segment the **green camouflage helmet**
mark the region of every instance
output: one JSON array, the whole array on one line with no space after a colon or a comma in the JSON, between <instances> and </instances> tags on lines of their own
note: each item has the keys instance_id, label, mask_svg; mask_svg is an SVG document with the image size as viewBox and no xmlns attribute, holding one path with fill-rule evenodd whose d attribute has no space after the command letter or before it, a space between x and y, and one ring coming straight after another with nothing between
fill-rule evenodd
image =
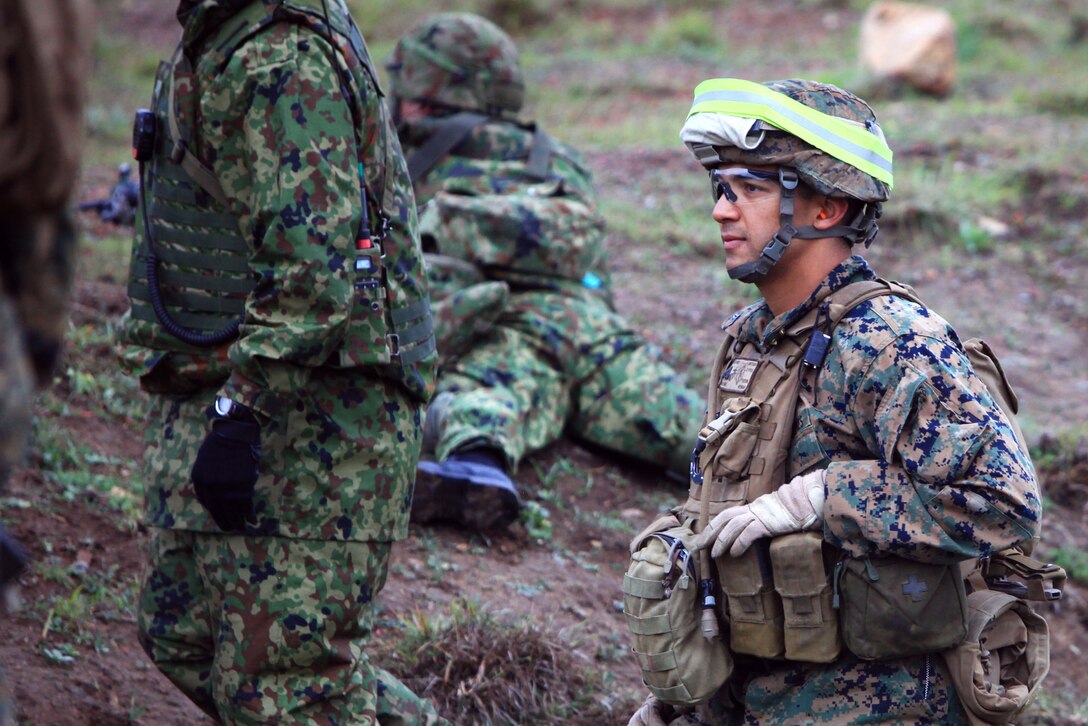
<instances>
[{"instance_id":1,"label":"green camouflage helmet","mask_svg":"<svg viewBox=\"0 0 1088 726\"><path fill-rule=\"evenodd\" d=\"M803 181L822 194L879 203L889 199L891 186L891 153L871 107L855 95L833 85L807 80L779 80L757 84L735 79L713 79L697 87L695 101L681 136L703 164L708 167L723 163L794 167ZM709 113L758 120L748 134L748 140L760 139L758 145L743 148L730 140L706 133L706 119L696 119ZM834 118L848 121L830 143L824 136L829 121L835 125ZM788 103L781 105L782 95L808 108L808 112ZM760 86L774 93L759 92Z\"/></svg>"},{"instance_id":2,"label":"green camouflage helmet","mask_svg":"<svg viewBox=\"0 0 1088 726\"><path fill-rule=\"evenodd\" d=\"M438 103L459 109L480 111L495 115L504 113L516 114L523 106L524 86L517 48L509 36L491 21L471 13L442 13L430 16L415 25L401 37L387 61L394 100L406 99Z\"/></svg>"}]
</instances>

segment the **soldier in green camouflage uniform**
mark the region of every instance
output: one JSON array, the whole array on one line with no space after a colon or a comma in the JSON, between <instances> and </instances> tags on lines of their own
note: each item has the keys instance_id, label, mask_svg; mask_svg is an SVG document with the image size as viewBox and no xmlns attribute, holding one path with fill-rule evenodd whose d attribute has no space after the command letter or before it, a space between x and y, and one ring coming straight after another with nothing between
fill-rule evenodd
<instances>
[{"instance_id":1,"label":"soldier in green camouflage uniform","mask_svg":"<svg viewBox=\"0 0 1088 726\"><path fill-rule=\"evenodd\" d=\"M5 489L13 469L22 462L28 434L33 424L32 407L34 394L50 384L66 330L78 239L70 203L78 181L83 135L83 113L92 39L91 4L85 0L1 0L0 21L4 38L0 45L0 494ZM17 581L27 566L26 556L18 542L0 526L0 618L18 605ZM0 666L0 726L14 724L16 715L10 686Z\"/></svg>"},{"instance_id":2,"label":"soldier in green camouflage uniform","mask_svg":"<svg viewBox=\"0 0 1088 726\"><path fill-rule=\"evenodd\" d=\"M129 283L131 305L119 333L122 363L150 396L146 433L146 516L151 528L151 561L141 594L139 628L142 643L157 667L206 713L224 723L414 724L439 722L433 708L369 660L366 650L376 596L386 581L392 543L406 535L424 403L432 391L436 360L414 201L400 148L362 38L340 0L182 1L177 9L184 35L173 61L160 66L151 115L140 113L134 138L141 163L142 198Z\"/></svg>"},{"instance_id":3,"label":"soldier in green camouflage uniform","mask_svg":"<svg viewBox=\"0 0 1088 726\"><path fill-rule=\"evenodd\" d=\"M435 295L442 366L436 399L427 414L428 440L433 442L435 461L421 461L412 517L417 522L449 520L480 529L505 525L518 513L517 492L509 477L525 455L553 443L565 432L584 443L677 472L685 473L703 402L661 358L660 353L611 308L603 256L603 228L589 174L576 151L549 138L537 125L517 122L524 90L517 51L511 39L491 22L471 14L447 13L424 18L400 39L388 62L400 133L421 210L421 229Z\"/></svg>"},{"instance_id":4,"label":"soldier in green camouflage uniform","mask_svg":"<svg viewBox=\"0 0 1088 726\"><path fill-rule=\"evenodd\" d=\"M825 357L815 362L815 384L800 398L787 448L786 480L770 493L725 504L700 538L718 563L743 555L758 540L806 530L821 532L823 543L852 558L902 558L908 562L952 564L1032 540L1039 532L1041 508L1032 464L1009 422L974 371L954 329L933 311L900 296L879 296L853 307L830 333ZM715 79L701 84L681 137L710 173L715 197L714 211L730 276L756 285L764 297L722 325L735 338L734 351L749 344L772 360L792 326L847 284L876 277L864 258L851 255L852 244L872 242L880 209L891 188L891 156L870 107L847 91L812 81L780 81L758 84L732 79ZM721 724L965 724L967 719L941 658L936 653L865 661L845 650L830 664L736 655L733 675L711 701L686 714L651 698L630 721L633 726L700 723ZM725 392L746 387L744 367L726 368L717 387ZM856 144L827 140L852 137Z\"/></svg>"}]
</instances>

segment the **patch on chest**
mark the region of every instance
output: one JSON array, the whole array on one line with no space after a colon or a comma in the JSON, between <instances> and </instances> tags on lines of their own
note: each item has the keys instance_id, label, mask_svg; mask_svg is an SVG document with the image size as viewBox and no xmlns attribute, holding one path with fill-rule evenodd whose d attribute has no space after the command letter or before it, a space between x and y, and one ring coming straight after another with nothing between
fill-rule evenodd
<instances>
[{"instance_id":1,"label":"patch on chest","mask_svg":"<svg viewBox=\"0 0 1088 726\"><path fill-rule=\"evenodd\" d=\"M750 386L751 382L758 367L759 361L754 359L738 358L732 361L729 366L722 374L719 384L720 391L731 393L746 393Z\"/></svg>"}]
</instances>

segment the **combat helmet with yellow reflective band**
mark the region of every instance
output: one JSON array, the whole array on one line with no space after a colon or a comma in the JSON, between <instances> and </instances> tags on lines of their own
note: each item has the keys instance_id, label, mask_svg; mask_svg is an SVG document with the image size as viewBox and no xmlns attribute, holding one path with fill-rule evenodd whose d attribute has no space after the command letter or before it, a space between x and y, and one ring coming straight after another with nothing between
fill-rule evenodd
<instances>
[{"instance_id":1,"label":"combat helmet with yellow reflective band","mask_svg":"<svg viewBox=\"0 0 1088 726\"><path fill-rule=\"evenodd\" d=\"M780 205L781 228L765 247L759 260L729 269L730 277L753 282L767 274L793 240L840 236L852 244L869 245L875 236L883 202L889 198L892 185L892 154L870 106L856 96L833 85L806 80L784 80L759 83L738 79L710 79L697 85L692 106L679 136L709 173L716 200L723 193L732 201L729 184L716 173L721 164L778 165L777 178L783 189ZM860 201L849 223L820 231L811 226L793 226L794 193L800 181L822 194Z\"/></svg>"},{"instance_id":2,"label":"combat helmet with yellow reflective band","mask_svg":"<svg viewBox=\"0 0 1088 726\"><path fill-rule=\"evenodd\" d=\"M403 99L414 100L463 111L477 111L496 116L515 114L522 108L524 97L524 82L517 49L510 37L491 21L472 13L451 13L433 14L413 26L399 39L386 64L391 82L393 100Z\"/></svg>"}]
</instances>

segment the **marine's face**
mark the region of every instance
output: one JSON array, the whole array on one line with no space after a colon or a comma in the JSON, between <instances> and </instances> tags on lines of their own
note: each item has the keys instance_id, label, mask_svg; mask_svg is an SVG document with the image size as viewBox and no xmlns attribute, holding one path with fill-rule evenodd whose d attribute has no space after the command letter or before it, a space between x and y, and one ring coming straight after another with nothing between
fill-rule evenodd
<instances>
[{"instance_id":1,"label":"marine's face","mask_svg":"<svg viewBox=\"0 0 1088 726\"><path fill-rule=\"evenodd\" d=\"M756 261L767 243L780 229L779 206L782 190L779 183L777 167L759 166L724 165L711 172L712 188L716 198L712 216L719 225L722 245L726 255L726 266L730 269L742 264Z\"/></svg>"}]
</instances>

